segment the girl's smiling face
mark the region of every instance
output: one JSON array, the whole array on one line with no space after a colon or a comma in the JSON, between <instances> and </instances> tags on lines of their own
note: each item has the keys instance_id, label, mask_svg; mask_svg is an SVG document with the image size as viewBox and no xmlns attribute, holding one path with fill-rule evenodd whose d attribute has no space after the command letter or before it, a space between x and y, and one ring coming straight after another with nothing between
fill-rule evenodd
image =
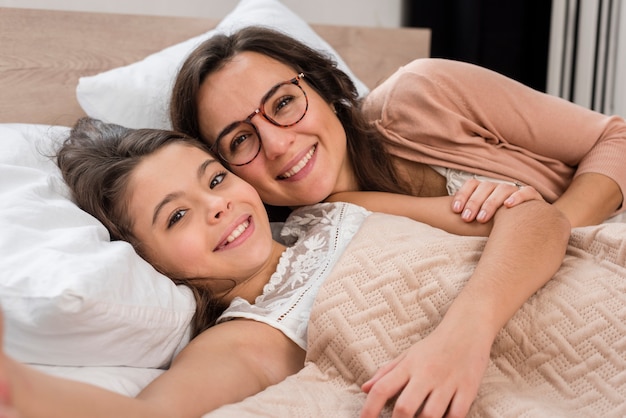
<instances>
[{"instance_id":1,"label":"girl's smiling face","mask_svg":"<svg viewBox=\"0 0 626 418\"><path fill-rule=\"evenodd\" d=\"M299 83L306 95L308 106L304 115L298 122L285 127L276 126L259 114L251 113L260 107L261 101L274 86L294 78L297 74L294 69L276 60L255 52L243 52L234 57L218 70L212 73L203 81L198 97L199 124L203 136L212 144L225 128L252 115L250 121L256 128L261 139L261 151L249 164L231 167L234 173L253 185L265 203L280 206L298 206L320 202L334 192L357 189L347 152L346 133L331 104L327 103L306 81L306 72Z\"/></svg>"},{"instance_id":2,"label":"girl's smiling face","mask_svg":"<svg viewBox=\"0 0 626 418\"><path fill-rule=\"evenodd\" d=\"M128 208L134 234L141 244L141 249L145 257L162 272L174 278L185 279L199 279L193 285L206 285L219 297L228 293L228 300L235 296L258 291L276 267L272 255L276 244L272 239L270 227L265 209L258 195L252 186L228 171L210 155L197 147L182 143L175 143L165 146L142 160L132 174L128 189Z\"/></svg>"}]
</instances>

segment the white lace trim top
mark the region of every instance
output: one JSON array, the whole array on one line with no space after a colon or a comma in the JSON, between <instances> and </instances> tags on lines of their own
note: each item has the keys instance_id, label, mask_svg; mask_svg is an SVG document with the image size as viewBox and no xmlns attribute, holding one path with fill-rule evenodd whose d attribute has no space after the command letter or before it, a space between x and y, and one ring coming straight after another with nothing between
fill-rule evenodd
<instances>
[{"instance_id":1,"label":"white lace trim top","mask_svg":"<svg viewBox=\"0 0 626 418\"><path fill-rule=\"evenodd\" d=\"M290 215L281 231L281 238L287 248L280 258L276 271L265 286L262 295L258 296L253 305L239 297L235 298L227 309L218 319L218 323L237 318L246 318L266 323L282 332L306 351L307 345L306 339L309 319L314 300L320 287L370 212L359 206L338 202L336 203L322 203L297 209Z\"/></svg>"},{"instance_id":2,"label":"white lace trim top","mask_svg":"<svg viewBox=\"0 0 626 418\"><path fill-rule=\"evenodd\" d=\"M432 165L431 168L432 168L441 175L446 178L446 184L448 195L453 196L466 181L472 178L482 181L488 181L496 183L516 184L510 181L488 177L486 176L471 173L461 170L455 169Z\"/></svg>"}]
</instances>

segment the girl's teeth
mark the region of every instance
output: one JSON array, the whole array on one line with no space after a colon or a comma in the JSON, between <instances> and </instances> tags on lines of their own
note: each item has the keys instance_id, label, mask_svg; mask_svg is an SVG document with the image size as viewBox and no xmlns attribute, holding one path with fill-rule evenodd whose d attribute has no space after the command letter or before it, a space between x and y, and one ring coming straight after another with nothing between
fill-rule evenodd
<instances>
[{"instance_id":1,"label":"girl's teeth","mask_svg":"<svg viewBox=\"0 0 626 418\"><path fill-rule=\"evenodd\" d=\"M249 221L247 220L246 220L234 230L233 231L227 238L227 242L230 243L236 239L238 237L246 230L249 225Z\"/></svg>"}]
</instances>

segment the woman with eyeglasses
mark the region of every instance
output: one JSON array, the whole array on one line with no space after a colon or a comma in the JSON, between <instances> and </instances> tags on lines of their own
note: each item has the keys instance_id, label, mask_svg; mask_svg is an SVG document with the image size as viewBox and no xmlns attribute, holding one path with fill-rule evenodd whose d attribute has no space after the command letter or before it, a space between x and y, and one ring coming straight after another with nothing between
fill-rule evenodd
<instances>
[{"instance_id":1,"label":"woman with eyeglasses","mask_svg":"<svg viewBox=\"0 0 626 418\"><path fill-rule=\"evenodd\" d=\"M289 37L264 28L244 28L230 36L213 36L197 48L182 66L173 90L170 112L174 128L207 141L231 169L254 186L268 205L291 207L323 201L341 192L380 191L419 196L444 196L457 194L451 207L466 220L487 221L510 194L506 207L537 196L532 187L566 214L573 227L600 223L621 209L626 182L626 124L622 118L604 116L558 98L537 92L501 75L473 65L448 60L420 59L408 64L360 101L352 81L325 56ZM270 102L268 96L277 85L290 86L299 98L296 112L277 121L273 116L285 103ZM529 186L514 194L512 189L497 190L489 199L495 183L473 181L484 178ZM461 188L466 178L472 180ZM241 136L235 127L243 129Z\"/></svg>"},{"instance_id":2,"label":"woman with eyeglasses","mask_svg":"<svg viewBox=\"0 0 626 418\"><path fill-rule=\"evenodd\" d=\"M339 202L325 203L299 208L286 222L282 232L285 243L274 241L265 207L253 187L230 172L208 151L206 144L176 132L153 130L133 130L87 118L79 120L57 154L57 162L78 206L98 219L109 230L112 239L129 241L138 253L162 273L193 290L197 301L192 340L175 359L170 367L133 399L86 384L50 376L19 363L0 352L0 417L133 417L196 417L229 403L237 402L287 378L304 367L309 317L318 291L363 229L374 231L394 218L396 232L385 231L391 241L397 236L412 237L418 242L421 225L405 218L374 215L360 206ZM535 200L498 213L495 221L476 225L476 234L491 234L490 242L494 245L508 241L501 232L523 223L527 226L517 234L522 242L528 237L542 245L526 248L507 261L490 257L482 260L473 277L524 270L512 289L526 299L529 290L544 283L558 270L571 228L562 214L544 201ZM415 381L434 381L434 376L416 376L407 368L406 389L396 403L394 416L414 415L424 399L416 395ZM467 285L471 292L452 296L463 303L450 306L449 310L461 309L469 299L472 311L488 316L493 302L501 305L511 316L516 306L506 294L477 305L470 296L482 293L482 286ZM481 374L464 375L470 391L460 390L449 409L453 416L467 413ZM471 335L477 346L493 339L499 327L472 327L469 318L462 332ZM384 405L368 397L361 416L378 416ZM379 251L417 261L412 249L399 251L391 245ZM474 358L470 369L478 371L485 368L489 358L488 343L484 357ZM422 411L429 416L443 415L444 410L437 410L439 403L427 402ZM461 354L470 347L455 344L436 348ZM418 292L421 279L397 275L393 280L410 282ZM452 330L445 326L436 340L443 344ZM398 360L415 358L411 351L419 351L419 341ZM428 396L450 397L436 389ZM364 384L371 386L381 375ZM483 332L495 334L482 337Z\"/></svg>"},{"instance_id":3,"label":"woman with eyeglasses","mask_svg":"<svg viewBox=\"0 0 626 418\"><path fill-rule=\"evenodd\" d=\"M626 186L626 124L618 117L609 118L535 91L495 73L469 64L443 60L418 60L400 69L361 103L351 80L329 58L289 37L264 28L245 28L231 35L216 35L197 47L181 67L173 89L170 112L174 128L205 141L228 168L255 187L266 205L291 208L319 202L341 200L356 203L372 210L407 216L455 233L470 233L476 222L488 221L502 204L507 208L534 197L535 189L564 213L574 227L601 222L621 208L623 190ZM473 280L483 290L465 305L457 300L435 332L407 356L376 374L364 390L369 392L368 402L375 410L408 385L436 411L467 410L479 385L475 359L488 357L494 331L510 318L510 311L501 309L494 296L508 286L515 310L539 287L527 281L527 292L516 293L513 289L522 271ZM504 241L487 247L482 258L510 259L537 244L517 235L523 224L509 230L503 227ZM531 186L512 192L492 182L478 182L483 177ZM493 315L488 319L472 310L473 304L490 305ZM430 379L407 379L407 369L416 376L429 369ZM441 346L464 347L463 353L439 350ZM483 332L467 335L468 323Z\"/></svg>"}]
</instances>

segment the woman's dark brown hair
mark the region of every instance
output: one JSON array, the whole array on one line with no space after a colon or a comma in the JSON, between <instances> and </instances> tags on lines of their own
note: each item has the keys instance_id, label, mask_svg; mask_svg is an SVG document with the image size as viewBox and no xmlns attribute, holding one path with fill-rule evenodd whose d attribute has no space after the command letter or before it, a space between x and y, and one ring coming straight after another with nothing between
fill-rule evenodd
<instances>
[{"instance_id":1,"label":"woman's dark brown hair","mask_svg":"<svg viewBox=\"0 0 626 418\"><path fill-rule=\"evenodd\" d=\"M247 27L229 35L219 34L210 38L198 46L183 63L174 85L170 105L170 115L174 129L196 138L200 138L210 144L215 139L203 137L199 127L198 96L201 85L206 77L219 70L238 54L245 51L256 52L272 58L294 69L295 73L304 72L306 76L306 83L316 90L326 102L333 105L346 132L348 152L360 189L364 191L382 191L407 194L411 192L408 185L401 183L389 156L382 143L380 136L365 120L359 108L358 93L354 84L348 76L338 68L335 62L323 54L284 34L267 28L257 27Z\"/></svg>"},{"instance_id":2,"label":"woman's dark brown hair","mask_svg":"<svg viewBox=\"0 0 626 418\"><path fill-rule=\"evenodd\" d=\"M159 268L158 261L147 259L140 243L132 232L133 225L128 213L128 188L130 177L137 166L143 159L167 144L182 142L206 150L206 145L183 134L171 131L151 129L131 129L90 118L81 118L73 127L57 153L57 163L77 205L96 218L108 229L112 240L123 240L129 242L137 252L157 269L176 283L187 285L192 291L196 300L196 311L192 325L193 337L212 325L225 308L224 304L214 298L211 291L206 287L196 284L196 279L178 278Z\"/></svg>"}]
</instances>

